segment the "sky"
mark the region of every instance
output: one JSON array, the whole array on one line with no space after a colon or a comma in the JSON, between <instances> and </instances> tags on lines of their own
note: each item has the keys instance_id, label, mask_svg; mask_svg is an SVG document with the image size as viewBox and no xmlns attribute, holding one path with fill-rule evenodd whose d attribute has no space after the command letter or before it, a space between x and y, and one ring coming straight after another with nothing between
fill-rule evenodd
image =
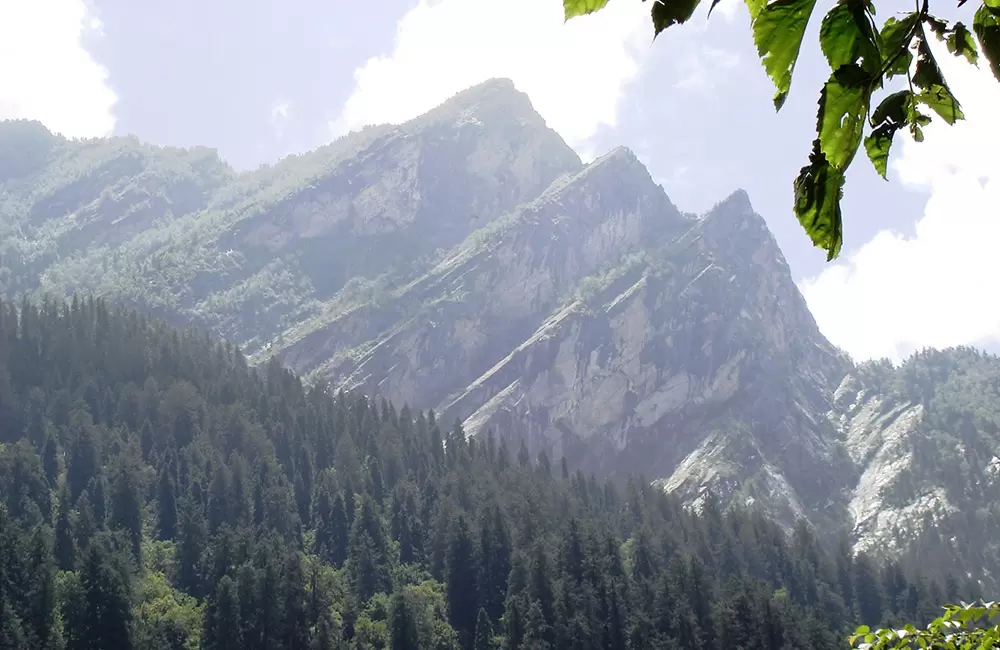
<instances>
[{"instance_id":1,"label":"sky","mask_svg":"<svg viewBox=\"0 0 1000 650\"><path fill-rule=\"evenodd\" d=\"M319 145L365 124L402 121L426 111L462 89L492 77L508 77L529 96L544 120L587 160L620 144L632 148L680 209L701 213L739 187L746 190L776 237L823 333L857 359L888 357L898 361L916 349L959 345L1000 348L1000 302L989 298L997 283L992 243L1000 232L1000 158L1000 130L988 120L1000 102L1000 87L988 73L940 57L969 118L955 127L932 125L923 144L900 140L892 151L888 183L860 155L850 171L844 201L846 242L840 260L827 264L823 251L813 248L792 215L792 181L807 156L814 129L817 92L828 73L816 43L817 24L810 26L786 106L777 114L770 103L773 90L757 58L740 0L723 0L708 21L701 9L687 25L669 30L653 42L647 2L614 0L600 14L563 22L560 0L381 0L377 3L278 0L0 0L0 118L37 118L53 130L74 138L133 133L156 144L213 146L236 168L251 168ZM965 7L967 23L978 2Z\"/></svg>"}]
</instances>

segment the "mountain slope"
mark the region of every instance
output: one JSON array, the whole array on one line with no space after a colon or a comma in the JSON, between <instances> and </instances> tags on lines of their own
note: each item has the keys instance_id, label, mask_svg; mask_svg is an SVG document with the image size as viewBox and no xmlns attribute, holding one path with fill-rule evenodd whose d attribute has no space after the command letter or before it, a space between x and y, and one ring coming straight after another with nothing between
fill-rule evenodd
<instances>
[{"instance_id":1,"label":"mountain slope","mask_svg":"<svg viewBox=\"0 0 1000 650\"><path fill-rule=\"evenodd\" d=\"M762 509L789 529L803 517L829 538L842 528L852 531L857 549L959 565L991 585L997 572L996 451L1000 444L991 400L1000 379L997 360L959 349L916 358L899 368L877 364L855 365L821 335L772 236L741 190L700 216L681 213L631 152L618 148L585 166L508 81L494 80L465 91L426 115L402 125L370 127L317 150L247 174L236 174L210 151L157 148L130 138L68 142L31 123L0 123L0 288L4 294L94 292L178 323L198 325L239 343L254 364L275 356L311 380L428 410L478 436L490 430L604 477L640 475L698 507L711 490L730 503Z\"/></svg>"},{"instance_id":2,"label":"mountain slope","mask_svg":"<svg viewBox=\"0 0 1000 650\"><path fill-rule=\"evenodd\" d=\"M844 434L852 458L863 471L848 505L859 547L877 556L891 556L908 551L925 567L957 566L995 587L1000 573L1000 415L1000 358L965 348L944 351L925 351L914 356L895 369L888 362L864 364L845 378L836 392L831 418Z\"/></svg>"},{"instance_id":3,"label":"mountain slope","mask_svg":"<svg viewBox=\"0 0 1000 650\"><path fill-rule=\"evenodd\" d=\"M383 277L416 273L479 226L533 198L559 175L580 168L579 158L544 123L527 100L509 81L497 80L467 90L428 114L399 127L373 127L347 136L329 146L244 176L235 176L210 152L152 148L131 139L72 142L49 136L50 154L28 174L2 179L3 221L9 233L4 260L24 256L25 244L13 245L19 236L54 251L18 274L23 280L9 289L54 292L86 290L116 296L174 321L204 324L250 347L324 311L326 302L349 282L365 287ZM118 222L101 193L112 196L116 213L129 214L138 207L160 216L126 238L88 232L80 223L92 212L100 213L109 224ZM209 192L181 204L166 191L150 185L149 176L165 185L176 175L203 179ZM200 173L187 161L200 156L216 161L221 169ZM63 230L72 230L76 246L67 248L58 237ZM37 130L38 126L8 123L4 130L14 132ZM24 229L33 219L42 221L29 232Z\"/></svg>"}]
</instances>

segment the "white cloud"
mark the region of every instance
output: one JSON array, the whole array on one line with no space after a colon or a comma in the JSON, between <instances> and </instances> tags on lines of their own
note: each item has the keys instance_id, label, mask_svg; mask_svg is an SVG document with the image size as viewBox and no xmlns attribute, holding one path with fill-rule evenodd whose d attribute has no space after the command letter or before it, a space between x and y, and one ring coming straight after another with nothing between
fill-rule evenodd
<instances>
[{"instance_id":1,"label":"white cloud","mask_svg":"<svg viewBox=\"0 0 1000 650\"><path fill-rule=\"evenodd\" d=\"M272 123L277 123L288 119L290 106L288 101L280 100L275 102L271 110L271 119Z\"/></svg>"},{"instance_id":2,"label":"white cloud","mask_svg":"<svg viewBox=\"0 0 1000 650\"><path fill-rule=\"evenodd\" d=\"M83 0L1 0L0 5L0 119L37 119L52 130L70 137L91 137L109 134L116 124L112 109L117 97L107 84L107 71L93 60L81 43L86 31L100 31L100 21L88 14Z\"/></svg>"},{"instance_id":3,"label":"white cloud","mask_svg":"<svg viewBox=\"0 0 1000 650\"><path fill-rule=\"evenodd\" d=\"M614 126L624 88L639 73L641 61L653 42L647 5L637 2L612 2L601 12L564 22L561 3L549 0L508 0L502 4L485 0L423 0L398 22L395 49L390 55L373 58L355 72L356 86L333 127L335 135L373 123L399 123L425 112L461 90L493 77L509 77L520 90L528 94L537 110L566 141L586 155L586 144L601 124Z\"/></svg>"},{"instance_id":4,"label":"white cloud","mask_svg":"<svg viewBox=\"0 0 1000 650\"><path fill-rule=\"evenodd\" d=\"M943 52L937 56L968 118L951 128L937 120L925 130L926 140L918 145L907 137L897 152L893 181L927 189L931 194L913 237L882 231L843 262L830 266L817 277L802 283L802 289L823 333L859 360L886 356L898 360L923 347L942 347L1000 342L1000 302L995 298L1000 284L1000 262L997 253L1000 231L1000 130L995 122L1000 99L1000 85L989 73L985 61L978 71Z\"/></svg>"}]
</instances>

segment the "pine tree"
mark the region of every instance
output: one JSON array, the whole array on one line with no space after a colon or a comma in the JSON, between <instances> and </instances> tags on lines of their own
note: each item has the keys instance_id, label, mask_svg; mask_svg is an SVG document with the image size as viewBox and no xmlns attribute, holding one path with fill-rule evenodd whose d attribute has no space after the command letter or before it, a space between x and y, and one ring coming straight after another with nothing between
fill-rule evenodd
<instances>
[{"instance_id":1,"label":"pine tree","mask_svg":"<svg viewBox=\"0 0 1000 650\"><path fill-rule=\"evenodd\" d=\"M4 650L35 650L30 649L26 639L20 621L15 614L13 609L12 604L6 594L2 593L0 596L0 647Z\"/></svg>"},{"instance_id":2,"label":"pine tree","mask_svg":"<svg viewBox=\"0 0 1000 650\"><path fill-rule=\"evenodd\" d=\"M229 483L225 466L221 466L216 469L209 487L208 508L207 522L209 531L214 534L223 524L231 523L232 507L229 497Z\"/></svg>"},{"instance_id":3,"label":"pine tree","mask_svg":"<svg viewBox=\"0 0 1000 650\"><path fill-rule=\"evenodd\" d=\"M367 532L362 531L356 536L352 537L351 547L346 567L347 574L351 590L358 603L364 603L377 593L385 591L390 582L388 572L382 562L376 545L371 539Z\"/></svg>"},{"instance_id":4,"label":"pine tree","mask_svg":"<svg viewBox=\"0 0 1000 650\"><path fill-rule=\"evenodd\" d=\"M389 631L391 650L421 650L416 618L404 591L396 591L393 595L390 606Z\"/></svg>"},{"instance_id":5,"label":"pine tree","mask_svg":"<svg viewBox=\"0 0 1000 650\"><path fill-rule=\"evenodd\" d=\"M97 474L90 482L87 488L87 494L93 515L94 524L99 531L105 530L107 523L107 495L108 491L107 481L103 475Z\"/></svg>"},{"instance_id":6,"label":"pine tree","mask_svg":"<svg viewBox=\"0 0 1000 650\"><path fill-rule=\"evenodd\" d=\"M288 554L281 573L280 598L283 605L283 615L281 635L283 646L286 650L307 650L309 645L307 599L305 588L305 576L302 568L301 559L297 551L293 551Z\"/></svg>"},{"instance_id":7,"label":"pine tree","mask_svg":"<svg viewBox=\"0 0 1000 650\"><path fill-rule=\"evenodd\" d=\"M356 515L351 530L347 564L347 571L353 592L360 602L365 602L375 593L391 591L392 580L387 552L388 545L384 531L374 503L370 496L365 495L362 500L361 508Z\"/></svg>"},{"instance_id":8,"label":"pine tree","mask_svg":"<svg viewBox=\"0 0 1000 650\"><path fill-rule=\"evenodd\" d=\"M524 638L524 622L521 607L523 601L520 597L514 596L507 599L503 621L505 625L504 646L504 650L517 650L520 648Z\"/></svg>"},{"instance_id":9,"label":"pine tree","mask_svg":"<svg viewBox=\"0 0 1000 650\"><path fill-rule=\"evenodd\" d=\"M489 616L484 608L480 608L477 617L473 646L473 650L493 650L493 631Z\"/></svg>"},{"instance_id":10,"label":"pine tree","mask_svg":"<svg viewBox=\"0 0 1000 650\"><path fill-rule=\"evenodd\" d=\"M857 608L858 622L874 627L882 623L884 598L877 570L871 559L865 553L860 553L855 557L854 564L853 578Z\"/></svg>"},{"instance_id":11,"label":"pine tree","mask_svg":"<svg viewBox=\"0 0 1000 650\"><path fill-rule=\"evenodd\" d=\"M100 455L96 433L88 413L77 411L71 415L74 436L72 440L67 471L67 479L70 490L71 500L76 501L100 471Z\"/></svg>"},{"instance_id":12,"label":"pine tree","mask_svg":"<svg viewBox=\"0 0 1000 650\"><path fill-rule=\"evenodd\" d=\"M178 558L178 575L177 584L180 589L196 597L201 595L201 558L206 546L207 530L203 515L193 496L189 495L184 502L181 515L180 528L180 535L177 554Z\"/></svg>"},{"instance_id":13,"label":"pine tree","mask_svg":"<svg viewBox=\"0 0 1000 650\"><path fill-rule=\"evenodd\" d=\"M142 529L142 504L140 500L142 491L138 476L138 470L131 462L127 461L118 470L112 487L111 510L110 524L113 529L121 530L126 532L130 540L133 557L137 565L141 565Z\"/></svg>"},{"instance_id":14,"label":"pine tree","mask_svg":"<svg viewBox=\"0 0 1000 650\"><path fill-rule=\"evenodd\" d=\"M58 449L58 444L54 435L50 434L46 436L42 454L43 468L50 487L55 488L58 483L59 472Z\"/></svg>"},{"instance_id":15,"label":"pine tree","mask_svg":"<svg viewBox=\"0 0 1000 650\"><path fill-rule=\"evenodd\" d=\"M24 596L25 610L22 619L22 625L32 648L44 649L49 648L54 638L55 608L55 569L52 550L51 531L46 525L35 529L28 547L25 577L27 583Z\"/></svg>"},{"instance_id":16,"label":"pine tree","mask_svg":"<svg viewBox=\"0 0 1000 650\"><path fill-rule=\"evenodd\" d=\"M75 569L76 557L76 546L73 523L70 509L68 488L64 484L60 489L57 503L58 510L55 529L55 557L58 569L64 571L69 571Z\"/></svg>"},{"instance_id":17,"label":"pine tree","mask_svg":"<svg viewBox=\"0 0 1000 650\"><path fill-rule=\"evenodd\" d=\"M176 495L176 489L173 477L168 464L164 464L160 471L157 494L157 523L156 530L158 539L165 540L175 539L177 533L178 513Z\"/></svg>"},{"instance_id":18,"label":"pine tree","mask_svg":"<svg viewBox=\"0 0 1000 650\"><path fill-rule=\"evenodd\" d=\"M84 492L77 503L76 508L76 516L73 527L76 532L76 546L78 551L82 551L88 547L92 538L98 531L96 520L93 510L90 504L90 498L87 492Z\"/></svg>"},{"instance_id":19,"label":"pine tree","mask_svg":"<svg viewBox=\"0 0 1000 650\"><path fill-rule=\"evenodd\" d=\"M339 633L330 617L328 613L324 613L319 619L316 625L315 632L310 645L310 650L335 650L341 647L340 643L341 641Z\"/></svg>"},{"instance_id":20,"label":"pine tree","mask_svg":"<svg viewBox=\"0 0 1000 650\"><path fill-rule=\"evenodd\" d=\"M524 650L550 650L552 646L548 639L552 635L549 626L546 622L543 614L541 604L537 601L533 601L528 609L525 620L524 631L524 636L520 648Z\"/></svg>"},{"instance_id":21,"label":"pine tree","mask_svg":"<svg viewBox=\"0 0 1000 650\"><path fill-rule=\"evenodd\" d=\"M503 613L508 584L508 580L511 570L511 542L504 517L498 506L494 505L483 519L480 537L481 558L478 579L478 592L481 604L492 622L499 621Z\"/></svg>"},{"instance_id":22,"label":"pine tree","mask_svg":"<svg viewBox=\"0 0 1000 650\"><path fill-rule=\"evenodd\" d=\"M212 597L208 601L204 622L204 630L202 640L202 650L242 650L244 646L240 621L240 603L236 583L228 576L223 576L217 585Z\"/></svg>"},{"instance_id":23,"label":"pine tree","mask_svg":"<svg viewBox=\"0 0 1000 650\"><path fill-rule=\"evenodd\" d=\"M81 568L81 580L83 591L84 616L83 621L84 627L78 638L79 645L69 650L132 650L131 627L132 619L130 586L127 574L122 569L121 563L115 562L105 538L96 537L87 550Z\"/></svg>"},{"instance_id":24,"label":"pine tree","mask_svg":"<svg viewBox=\"0 0 1000 650\"><path fill-rule=\"evenodd\" d=\"M476 580L478 555L463 516L458 517L454 533L448 548L447 561L447 578L446 589L449 613L449 620L457 633L462 647L468 647L474 637L479 605Z\"/></svg>"},{"instance_id":25,"label":"pine tree","mask_svg":"<svg viewBox=\"0 0 1000 650\"><path fill-rule=\"evenodd\" d=\"M349 530L343 496L339 493L332 497L328 485L322 485L316 500L317 506L315 516L317 527L314 542L314 552L335 567L342 567L347 558Z\"/></svg>"}]
</instances>

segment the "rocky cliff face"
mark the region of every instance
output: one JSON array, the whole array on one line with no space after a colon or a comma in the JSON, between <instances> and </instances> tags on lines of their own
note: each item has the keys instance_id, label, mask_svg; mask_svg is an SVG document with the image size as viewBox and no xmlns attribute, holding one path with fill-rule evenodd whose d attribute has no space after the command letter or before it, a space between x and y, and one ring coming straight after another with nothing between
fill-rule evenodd
<instances>
[{"instance_id":1,"label":"rocky cliff face","mask_svg":"<svg viewBox=\"0 0 1000 650\"><path fill-rule=\"evenodd\" d=\"M761 508L789 526L802 517L825 532L851 529L859 549L961 564L991 580L997 565L998 470L1000 361L964 350L917 356L899 369L879 363L856 366L820 334L776 243L742 190L701 216L681 213L631 152L620 148L584 166L508 81L492 81L464 92L422 118L397 127L374 127L251 174L236 175L210 151L160 149L129 138L69 143L30 123L0 123L0 288L5 293L95 291L178 322L198 324L241 343L254 362L275 354L309 379L436 411L446 422L461 421L470 436L491 429L602 476L642 475L697 506L709 490L738 505Z\"/></svg>"},{"instance_id":2,"label":"rocky cliff face","mask_svg":"<svg viewBox=\"0 0 1000 650\"><path fill-rule=\"evenodd\" d=\"M874 555L910 555L924 567L957 565L995 590L1000 568L1000 396L1000 359L969 349L921 352L896 368L885 362L863 364L846 376L834 392L833 408L829 414L844 440L852 460L861 472L849 495L848 512L858 548Z\"/></svg>"}]
</instances>

